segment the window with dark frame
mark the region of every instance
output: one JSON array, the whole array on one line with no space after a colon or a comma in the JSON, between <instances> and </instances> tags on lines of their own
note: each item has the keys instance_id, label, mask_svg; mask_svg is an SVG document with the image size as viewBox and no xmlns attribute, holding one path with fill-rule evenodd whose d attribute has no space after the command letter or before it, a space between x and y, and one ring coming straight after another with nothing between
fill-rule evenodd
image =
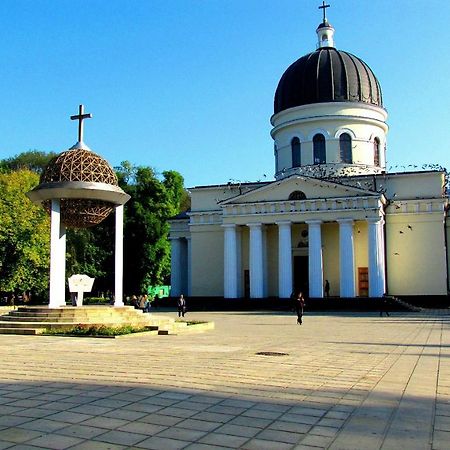
<instances>
[{"instance_id":1,"label":"window with dark frame","mask_svg":"<svg viewBox=\"0 0 450 450\"><path fill-rule=\"evenodd\" d=\"M298 137L294 137L291 141L292 164L292 167L300 167L301 165L301 145L300 141Z\"/></svg>"},{"instance_id":2,"label":"window with dark frame","mask_svg":"<svg viewBox=\"0 0 450 450\"><path fill-rule=\"evenodd\" d=\"M342 133L339 138L340 158L342 163L347 163L351 164L352 162L352 143L351 136L347 133Z\"/></svg>"},{"instance_id":3,"label":"window with dark frame","mask_svg":"<svg viewBox=\"0 0 450 450\"><path fill-rule=\"evenodd\" d=\"M313 138L313 160L314 164L322 164L326 163L326 154L325 137L321 134L316 134Z\"/></svg>"},{"instance_id":4,"label":"window with dark frame","mask_svg":"<svg viewBox=\"0 0 450 450\"><path fill-rule=\"evenodd\" d=\"M380 140L377 138L375 138L374 141L374 164L375 166L379 166L380 160L380 153L379 155L380 149Z\"/></svg>"}]
</instances>

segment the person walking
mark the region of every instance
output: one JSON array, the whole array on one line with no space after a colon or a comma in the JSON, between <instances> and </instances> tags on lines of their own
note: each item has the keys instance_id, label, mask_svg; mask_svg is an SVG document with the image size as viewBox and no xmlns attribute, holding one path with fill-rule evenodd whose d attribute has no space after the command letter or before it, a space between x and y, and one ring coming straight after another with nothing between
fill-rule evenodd
<instances>
[{"instance_id":1,"label":"person walking","mask_svg":"<svg viewBox=\"0 0 450 450\"><path fill-rule=\"evenodd\" d=\"M380 299L380 316L381 318L384 312L388 318L390 315L388 311L388 302L386 298L384 297Z\"/></svg>"},{"instance_id":2,"label":"person walking","mask_svg":"<svg viewBox=\"0 0 450 450\"><path fill-rule=\"evenodd\" d=\"M178 311L178 317L184 317L186 312L186 301L183 295L182 293L179 298L177 303Z\"/></svg>"},{"instance_id":3,"label":"person walking","mask_svg":"<svg viewBox=\"0 0 450 450\"><path fill-rule=\"evenodd\" d=\"M297 316L297 324L301 325L302 324L302 320L305 303L305 300L302 292L300 290L297 296L296 295L295 304L295 309Z\"/></svg>"},{"instance_id":4,"label":"person walking","mask_svg":"<svg viewBox=\"0 0 450 450\"><path fill-rule=\"evenodd\" d=\"M330 284L328 280L325 280L324 290L325 296L325 297L329 297L330 295Z\"/></svg>"}]
</instances>

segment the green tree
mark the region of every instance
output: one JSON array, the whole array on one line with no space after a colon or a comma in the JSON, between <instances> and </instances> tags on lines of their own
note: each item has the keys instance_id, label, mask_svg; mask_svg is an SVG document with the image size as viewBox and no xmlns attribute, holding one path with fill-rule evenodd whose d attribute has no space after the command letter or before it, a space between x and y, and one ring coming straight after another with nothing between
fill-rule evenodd
<instances>
[{"instance_id":1,"label":"green tree","mask_svg":"<svg viewBox=\"0 0 450 450\"><path fill-rule=\"evenodd\" d=\"M122 169L117 170L121 186L131 197L125 208L124 255L124 284L125 292L132 293L143 292L149 285L162 283L170 272L170 245L168 239L169 228L167 220L180 212L180 206L185 194L182 175L174 171L163 172L161 181L151 167L132 167L127 163L122 163Z\"/></svg>"},{"instance_id":2,"label":"green tree","mask_svg":"<svg viewBox=\"0 0 450 450\"><path fill-rule=\"evenodd\" d=\"M29 150L31 151L24 152L17 155L0 161L0 172L8 172L15 171L23 169L27 169L34 172L40 174L44 169L51 159L56 156L56 153L50 152L49 153L36 150Z\"/></svg>"},{"instance_id":3,"label":"green tree","mask_svg":"<svg viewBox=\"0 0 450 450\"><path fill-rule=\"evenodd\" d=\"M33 291L33 293L42 295L48 288L49 264L49 237L50 223L49 216L42 207L34 205L24 194L38 184L39 180L37 174L27 169L22 169L7 173L0 173L0 263L0 291L12 292Z\"/></svg>"}]
</instances>

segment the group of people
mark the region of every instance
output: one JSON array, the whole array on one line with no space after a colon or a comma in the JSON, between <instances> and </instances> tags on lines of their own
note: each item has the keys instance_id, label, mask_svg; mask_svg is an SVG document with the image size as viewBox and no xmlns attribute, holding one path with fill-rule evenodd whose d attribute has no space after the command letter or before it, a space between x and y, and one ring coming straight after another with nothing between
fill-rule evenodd
<instances>
[{"instance_id":1,"label":"group of people","mask_svg":"<svg viewBox=\"0 0 450 450\"><path fill-rule=\"evenodd\" d=\"M151 302L149 296L146 294L142 294L138 297L134 294L131 298L131 303L136 309L140 309L145 313L149 313L151 309Z\"/></svg>"}]
</instances>

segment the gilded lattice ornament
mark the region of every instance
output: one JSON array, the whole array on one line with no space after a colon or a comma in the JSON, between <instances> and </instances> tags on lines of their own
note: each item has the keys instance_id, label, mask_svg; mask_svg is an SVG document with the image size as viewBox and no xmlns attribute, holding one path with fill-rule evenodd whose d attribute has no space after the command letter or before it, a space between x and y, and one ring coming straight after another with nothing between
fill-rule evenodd
<instances>
[{"instance_id":1,"label":"gilded lattice ornament","mask_svg":"<svg viewBox=\"0 0 450 450\"><path fill-rule=\"evenodd\" d=\"M61 153L50 162L43 173L40 182L41 184L50 183L76 181L99 183L103 183L118 186L118 182L117 177L114 171L106 161L98 155L89 150L79 148L75 148ZM68 227L83 228L93 226L101 222L113 211L114 207L111 203L99 200L83 199L61 199L61 220L64 225ZM42 202L49 212L50 210L50 201Z\"/></svg>"}]
</instances>

